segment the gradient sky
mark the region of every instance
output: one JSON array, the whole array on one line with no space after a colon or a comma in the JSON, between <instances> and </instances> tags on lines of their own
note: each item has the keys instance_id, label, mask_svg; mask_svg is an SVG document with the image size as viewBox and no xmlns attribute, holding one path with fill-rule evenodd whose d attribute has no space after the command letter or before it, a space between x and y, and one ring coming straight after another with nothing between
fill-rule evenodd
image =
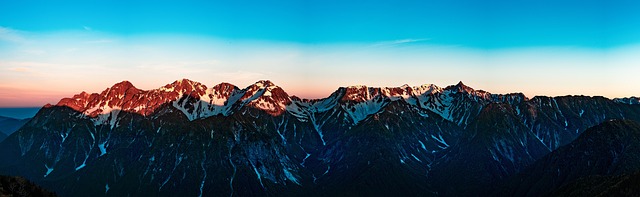
<instances>
[{"instance_id":1,"label":"gradient sky","mask_svg":"<svg viewBox=\"0 0 640 197\"><path fill-rule=\"evenodd\" d=\"M640 95L640 4L636 1L511 0L484 1L231 1L110 1L106 0L56 1L9 0L0 2L0 107L41 106L82 91L99 92L122 80L129 80L140 89L153 89L182 78L188 78L212 86L221 82L229 82L243 88L260 79L270 79L291 94L307 98L325 97L340 86L363 84L371 86L390 86L432 84L444 86L463 81L469 86L495 93L523 92L530 97L537 95L602 95L610 98Z\"/></svg>"}]
</instances>

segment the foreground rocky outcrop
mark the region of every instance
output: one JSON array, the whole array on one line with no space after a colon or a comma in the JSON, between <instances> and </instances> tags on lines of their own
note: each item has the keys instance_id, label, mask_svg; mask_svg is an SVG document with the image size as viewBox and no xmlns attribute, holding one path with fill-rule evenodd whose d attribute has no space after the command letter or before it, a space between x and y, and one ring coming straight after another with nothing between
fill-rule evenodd
<instances>
[{"instance_id":1,"label":"foreground rocky outcrop","mask_svg":"<svg viewBox=\"0 0 640 197\"><path fill-rule=\"evenodd\" d=\"M55 193L50 192L38 186L24 178L20 177L0 176L0 196L35 196L48 197L52 197L56 196Z\"/></svg>"}]
</instances>

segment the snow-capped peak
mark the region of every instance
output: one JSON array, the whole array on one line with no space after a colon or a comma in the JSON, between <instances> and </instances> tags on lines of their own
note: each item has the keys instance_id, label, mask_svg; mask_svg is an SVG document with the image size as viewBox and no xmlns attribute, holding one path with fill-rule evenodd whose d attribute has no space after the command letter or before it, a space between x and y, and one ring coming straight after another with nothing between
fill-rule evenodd
<instances>
[{"instance_id":1,"label":"snow-capped peak","mask_svg":"<svg viewBox=\"0 0 640 197\"><path fill-rule=\"evenodd\" d=\"M433 84L424 84L420 86L416 86L412 87L412 94L416 96L419 95L427 94L431 94L435 93L440 92L443 90L442 88Z\"/></svg>"},{"instance_id":2,"label":"snow-capped peak","mask_svg":"<svg viewBox=\"0 0 640 197\"><path fill-rule=\"evenodd\" d=\"M267 87L272 87L277 86L270 81L268 80L260 80L253 84L256 86L260 88Z\"/></svg>"},{"instance_id":3,"label":"snow-capped peak","mask_svg":"<svg viewBox=\"0 0 640 197\"><path fill-rule=\"evenodd\" d=\"M190 93L194 91L199 93L199 95L203 95L207 88L206 86L198 82L192 81L188 79L183 79L181 80L177 80L170 84L168 84L160 88L160 90L167 92L174 92L180 94Z\"/></svg>"},{"instance_id":4,"label":"snow-capped peak","mask_svg":"<svg viewBox=\"0 0 640 197\"><path fill-rule=\"evenodd\" d=\"M241 99L244 103L249 105L263 110L267 112L272 115L278 115L282 114L285 110L287 105L291 104L291 99L287 93L281 88L268 80L261 80L244 89L245 92Z\"/></svg>"}]
</instances>

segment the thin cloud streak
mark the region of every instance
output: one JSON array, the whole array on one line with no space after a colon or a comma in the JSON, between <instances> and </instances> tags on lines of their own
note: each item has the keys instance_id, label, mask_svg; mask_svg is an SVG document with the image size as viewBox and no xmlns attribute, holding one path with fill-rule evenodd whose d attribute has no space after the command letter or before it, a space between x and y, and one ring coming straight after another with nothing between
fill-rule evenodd
<instances>
[{"instance_id":1,"label":"thin cloud streak","mask_svg":"<svg viewBox=\"0 0 640 197\"><path fill-rule=\"evenodd\" d=\"M385 46L393 46L407 44L424 42L432 39L428 39L424 38L425 39L404 39L388 41L384 41L373 44L372 46L376 47Z\"/></svg>"},{"instance_id":2,"label":"thin cloud streak","mask_svg":"<svg viewBox=\"0 0 640 197\"><path fill-rule=\"evenodd\" d=\"M22 32L6 27L0 26L0 41L13 42L19 43L26 42L26 40L22 34Z\"/></svg>"}]
</instances>

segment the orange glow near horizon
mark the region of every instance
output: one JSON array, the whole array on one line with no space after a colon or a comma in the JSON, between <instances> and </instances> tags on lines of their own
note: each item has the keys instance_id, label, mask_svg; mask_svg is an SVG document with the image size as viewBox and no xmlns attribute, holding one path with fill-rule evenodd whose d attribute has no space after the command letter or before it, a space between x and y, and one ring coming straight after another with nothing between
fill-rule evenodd
<instances>
[{"instance_id":1,"label":"orange glow near horizon","mask_svg":"<svg viewBox=\"0 0 640 197\"><path fill-rule=\"evenodd\" d=\"M77 90L74 92L57 92L49 90L35 90L15 88L0 88L0 108L19 107L40 107L48 104L56 104L60 99L70 97L83 91L90 93L99 93L120 81L118 81L111 84L100 87L85 87L85 90ZM535 96L556 96L575 95L598 96L604 96L610 98L615 98L636 96L638 95L627 95L623 92L610 92L606 93L597 91L606 88L607 84L603 84L601 87L585 88L577 88L572 91L565 92L565 91L546 88L529 89L528 91L518 91L517 88L521 87L516 84L473 83L463 82L467 85L477 90L484 90L496 94L519 93L524 93L527 97L532 98ZM299 84L281 84L274 82L281 87L291 96L296 96L303 99L317 99L326 98L340 87L344 87L349 85L337 85L333 87L328 87ZM140 86L135 83L132 84L140 89L147 90L155 89L173 82L173 80L165 83L152 85L146 84ZM370 87L397 87L402 85L386 85L367 85ZM241 83L242 85L231 83L242 89L250 85L252 83ZM450 85L456 85L452 82L448 84L434 84L443 88ZM207 84L202 82L206 86L210 88L217 84ZM411 86L418 86L426 83L420 84L407 84ZM367 84L351 84L354 85L365 85Z\"/></svg>"},{"instance_id":2,"label":"orange glow near horizon","mask_svg":"<svg viewBox=\"0 0 640 197\"><path fill-rule=\"evenodd\" d=\"M70 97L81 92L98 93L118 82L128 80L140 89L155 89L179 79L186 78L211 87L221 82L227 82L243 88L263 79L270 80L285 90L289 95L312 99L325 98L341 86L364 85L371 87L398 87L403 85L418 86L425 84L433 84L443 87L462 81L468 86L497 94L520 92L531 98L537 95L552 96L576 95L603 96L610 98L640 96L640 79L636 76L640 71L639 44L606 49L583 48L568 46L548 46L521 48L485 49L430 44L428 41L416 42L333 43L319 44L292 43L272 41L230 40L177 35L143 35L127 37L91 32L20 33L22 31L10 31L23 39L2 43L6 53L0 53L0 107L42 106L48 103L57 103L61 98Z\"/></svg>"}]
</instances>

